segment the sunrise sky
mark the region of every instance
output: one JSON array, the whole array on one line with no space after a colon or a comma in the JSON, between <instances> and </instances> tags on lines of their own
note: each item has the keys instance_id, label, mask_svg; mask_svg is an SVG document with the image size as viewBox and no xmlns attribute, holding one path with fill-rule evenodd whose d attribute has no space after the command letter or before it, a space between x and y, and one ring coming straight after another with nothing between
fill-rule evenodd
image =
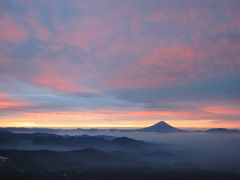
<instances>
[{"instance_id":1,"label":"sunrise sky","mask_svg":"<svg viewBox=\"0 0 240 180\"><path fill-rule=\"evenodd\" d=\"M105 0L67 0L63 1L37 0L24 1L20 0L0 0L0 126L53 127L144 127L162 120L166 121L177 127L191 127L200 128L217 127L240 128L240 0Z\"/></svg>"}]
</instances>

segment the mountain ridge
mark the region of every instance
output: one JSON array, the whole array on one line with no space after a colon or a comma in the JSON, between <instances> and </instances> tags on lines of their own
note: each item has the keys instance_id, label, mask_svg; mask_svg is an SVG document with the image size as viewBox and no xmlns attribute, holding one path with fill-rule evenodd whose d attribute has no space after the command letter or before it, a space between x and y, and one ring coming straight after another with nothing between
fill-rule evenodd
<instances>
[{"instance_id":1,"label":"mountain ridge","mask_svg":"<svg viewBox=\"0 0 240 180\"><path fill-rule=\"evenodd\" d=\"M81 149L90 147L100 149L109 149L114 150L123 149L121 150L130 149L134 150L137 149L142 149L155 146L144 141L132 139L124 136L120 137L112 136L96 135L90 136L85 134L76 136L62 135L53 134L45 133L15 133L3 130L0 130L0 148L6 149L17 148L15 149L28 150L46 149L55 150L70 150Z\"/></svg>"},{"instance_id":2,"label":"mountain ridge","mask_svg":"<svg viewBox=\"0 0 240 180\"><path fill-rule=\"evenodd\" d=\"M222 128L212 128L207 130L206 131L206 132L211 133L240 133L240 130L236 129L232 129Z\"/></svg>"}]
</instances>

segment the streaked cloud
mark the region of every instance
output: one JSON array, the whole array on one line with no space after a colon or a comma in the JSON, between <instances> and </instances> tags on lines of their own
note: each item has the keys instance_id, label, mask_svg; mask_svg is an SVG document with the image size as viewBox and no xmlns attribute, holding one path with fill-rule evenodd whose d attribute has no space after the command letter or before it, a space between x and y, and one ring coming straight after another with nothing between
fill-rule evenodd
<instances>
[{"instance_id":1,"label":"streaked cloud","mask_svg":"<svg viewBox=\"0 0 240 180\"><path fill-rule=\"evenodd\" d=\"M240 127L240 113L238 113L240 98L240 23L239 2L235 0L223 1L215 0L209 1L187 0L179 1L149 0L118 1L113 0L73 1L60 1L56 2L40 1L15 2L10 0L0 1L0 93L0 115L11 120L7 124L22 123L18 119L30 118L32 124L38 125L41 120L33 120L40 114L46 114L46 119L52 119L49 123L56 124L57 119L62 119L60 124L64 125L101 124L101 122L115 126L118 122L124 127L124 122L128 125L146 124L161 119L177 122L191 122L194 127L194 122L220 122L231 123Z\"/></svg>"}]
</instances>

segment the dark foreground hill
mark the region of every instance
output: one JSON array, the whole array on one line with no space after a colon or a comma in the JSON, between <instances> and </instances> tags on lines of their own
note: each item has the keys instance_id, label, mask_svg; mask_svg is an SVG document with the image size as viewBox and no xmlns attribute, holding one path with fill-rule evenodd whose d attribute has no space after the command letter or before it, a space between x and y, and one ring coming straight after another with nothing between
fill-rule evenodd
<instances>
[{"instance_id":1,"label":"dark foreground hill","mask_svg":"<svg viewBox=\"0 0 240 180\"><path fill-rule=\"evenodd\" d=\"M177 146L169 144L154 144L125 137L102 136L104 135L92 136L85 135L79 136L71 136L42 133L15 133L4 131L0 131L0 179L7 180L40 180L44 179L59 180L77 180L81 179L88 180L132 180L183 179L187 180L198 179L222 179L231 180L239 179L239 174L237 174L238 164L232 170L228 164L226 167L224 162L209 159L206 153L182 146Z\"/></svg>"},{"instance_id":2,"label":"dark foreground hill","mask_svg":"<svg viewBox=\"0 0 240 180\"><path fill-rule=\"evenodd\" d=\"M42 150L38 151L28 151L6 150L0 150L0 154L7 159L3 162L0 161L0 179L7 180L44 180L48 179L55 180L77 180L81 179L88 180L144 180L155 180L162 179L175 180L179 179L190 180L194 179L209 180L215 179L222 180L238 180L240 177L239 175L230 171L225 171L189 168L184 168L180 166L174 166L170 167L162 166L154 166L151 162L146 162L140 158L134 158L125 153L113 152L106 152L95 149L83 149L83 150L59 152Z\"/></svg>"}]
</instances>

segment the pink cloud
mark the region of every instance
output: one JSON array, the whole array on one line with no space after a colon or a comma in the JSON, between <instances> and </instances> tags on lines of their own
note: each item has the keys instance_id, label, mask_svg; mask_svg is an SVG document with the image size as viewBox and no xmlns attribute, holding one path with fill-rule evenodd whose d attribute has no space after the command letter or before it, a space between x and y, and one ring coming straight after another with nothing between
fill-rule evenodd
<instances>
[{"instance_id":1,"label":"pink cloud","mask_svg":"<svg viewBox=\"0 0 240 180\"><path fill-rule=\"evenodd\" d=\"M217 33L226 33L232 30L239 30L240 26L239 11L236 6L234 6L230 3L224 1L220 1L215 8L205 5L193 6L195 7L188 6L180 8L176 8L176 6L172 6L167 3L165 5L160 11L156 11L151 13L144 17L145 21L147 21L161 24L162 23L171 23L177 25L180 29L188 30L194 28L194 31L191 32L196 35L200 34L204 35L206 34L210 35L214 35Z\"/></svg>"},{"instance_id":2,"label":"pink cloud","mask_svg":"<svg viewBox=\"0 0 240 180\"><path fill-rule=\"evenodd\" d=\"M24 19L29 26L30 28L33 32L33 36L40 39L41 41L46 42L51 38L53 34L39 19L36 14L37 13L35 13L31 11L31 12L28 13L24 18Z\"/></svg>"},{"instance_id":3,"label":"pink cloud","mask_svg":"<svg viewBox=\"0 0 240 180\"><path fill-rule=\"evenodd\" d=\"M240 115L240 107L236 107L220 106L209 106L201 108L202 111L209 113L213 115L217 115L221 117L223 115Z\"/></svg>"},{"instance_id":4,"label":"pink cloud","mask_svg":"<svg viewBox=\"0 0 240 180\"><path fill-rule=\"evenodd\" d=\"M136 63L130 63L125 65L121 72L114 74L111 78L106 80L109 85L113 88L139 88L159 86L164 86L177 83L179 84L195 81L204 77L210 77L217 74L222 75L226 73L238 73L238 67L240 66L240 62L237 58L227 59L223 58L223 52L236 58L240 48L240 43L236 42L236 43L231 42L227 39L222 39L216 44L209 44L206 46L200 42L194 44L182 43L177 42L170 45L161 44L155 47L138 59L134 61ZM218 65L218 69L212 68ZM208 66L205 65L209 62Z\"/></svg>"},{"instance_id":5,"label":"pink cloud","mask_svg":"<svg viewBox=\"0 0 240 180\"><path fill-rule=\"evenodd\" d=\"M161 86L178 83L180 84L195 81L203 77L228 73L237 73L237 69L239 62L237 58L230 59L222 58L223 52L232 56L237 57L240 46L239 42L231 42L225 37L209 43L206 34L211 35L220 32L225 32L229 31L228 26L235 27L239 27L239 20L233 16L228 7L223 9L222 15L230 18L230 22L222 21L210 7L204 6L194 7L188 6L180 8L164 2L162 4L165 8L149 13L144 13L133 3L128 3L125 8L120 4L109 1L109 11L104 11L100 8L100 12L88 11L98 7L92 7L89 9L88 3L80 2L75 2L77 7L84 9L85 15L71 16L68 22L64 22L61 18L50 16L49 18L53 28L53 32L46 26L41 21L37 15L31 11L23 18L33 32L33 36L41 39L43 46L46 45L45 52L32 57L33 65L38 70L29 77L24 76L24 79L29 79L33 82L40 85L63 91L101 90L105 90L121 88L139 88ZM153 22L158 24L171 22L182 28L190 29L194 26L196 30L192 31L191 42L186 42L178 38L173 42L167 42L158 40L148 39L142 32L149 22ZM4 33L9 33L6 37L13 37L13 39L21 39L26 35L22 28L10 17L1 18L0 24L6 23ZM74 48L77 47L78 52L79 63L75 63L70 54L59 55L52 57L46 57L48 53L63 53L66 47ZM90 85L94 80L100 87ZM109 65L113 64L110 69L105 68ZM218 69L213 68L217 65ZM125 35L128 33L132 35Z\"/></svg>"},{"instance_id":6,"label":"pink cloud","mask_svg":"<svg viewBox=\"0 0 240 180\"><path fill-rule=\"evenodd\" d=\"M18 100L16 98L9 94L3 93L0 92L0 110L8 110L24 107L30 106L31 104L31 103Z\"/></svg>"},{"instance_id":7,"label":"pink cloud","mask_svg":"<svg viewBox=\"0 0 240 180\"><path fill-rule=\"evenodd\" d=\"M93 92L97 91L93 89L87 84L89 77L84 74L90 68L86 66L88 65L80 64L81 65L75 64L67 59L67 57L59 57L57 58L41 58L35 59L35 66L37 70L33 73L31 77L29 77L30 81L34 83L35 84L55 90L62 92Z\"/></svg>"},{"instance_id":8,"label":"pink cloud","mask_svg":"<svg viewBox=\"0 0 240 180\"><path fill-rule=\"evenodd\" d=\"M19 24L9 15L2 15L0 18L0 39L9 41L14 42L18 42L23 40L26 36L26 32L24 28Z\"/></svg>"},{"instance_id":9,"label":"pink cloud","mask_svg":"<svg viewBox=\"0 0 240 180\"><path fill-rule=\"evenodd\" d=\"M56 18L52 18L52 19L57 35L52 37L52 41L56 44L62 44L62 46L74 46L78 47L83 51L89 52L91 49L97 46L103 46L103 45L108 39L110 37L117 31L117 27L111 26L111 24L109 24L109 20L96 16L85 16L76 18L72 17L67 23L69 23L67 25L63 23L63 22Z\"/></svg>"}]
</instances>

